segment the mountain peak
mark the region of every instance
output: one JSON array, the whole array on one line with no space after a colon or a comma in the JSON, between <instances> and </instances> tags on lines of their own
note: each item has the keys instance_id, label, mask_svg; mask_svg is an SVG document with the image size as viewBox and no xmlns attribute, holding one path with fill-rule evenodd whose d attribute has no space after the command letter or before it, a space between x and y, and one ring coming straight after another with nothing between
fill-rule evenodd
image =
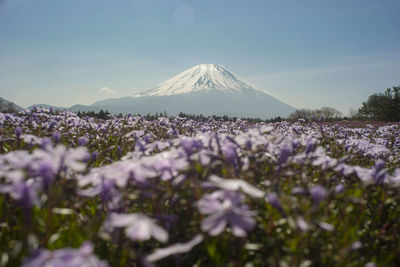
<instances>
[{"instance_id":1,"label":"mountain peak","mask_svg":"<svg viewBox=\"0 0 400 267\"><path fill-rule=\"evenodd\" d=\"M221 91L225 93L242 94L248 92L252 92L256 94L263 94L261 90L257 89L251 85L242 78L226 69L223 65L215 64L199 64L183 72L160 84L148 91L144 93L136 95L133 97L152 96L167 96L185 94L193 92L215 90Z\"/></svg>"},{"instance_id":2,"label":"mountain peak","mask_svg":"<svg viewBox=\"0 0 400 267\"><path fill-rule=\"evenodd\" d=\"M191 68L194 69L200 69L204 71L218 71L222 69L226 69L225 68L223 65L215 64L201 64L197 65Z\"/></svg>"}]
</instances>

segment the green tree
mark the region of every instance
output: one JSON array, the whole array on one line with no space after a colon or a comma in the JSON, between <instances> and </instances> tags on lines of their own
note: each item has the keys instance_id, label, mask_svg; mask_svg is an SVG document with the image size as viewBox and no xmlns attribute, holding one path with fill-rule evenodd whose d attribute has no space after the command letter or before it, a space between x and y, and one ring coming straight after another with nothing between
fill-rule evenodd
<instances>
[{"instance_id":1,"label":"green tree","mask_svg":"<svg viewBox=\"0 0 400 267\"><path fill-rule=\"evenodd\" d=\"M394 88L389 88L383 93L375 93L369 96L367 100L362 103L362 106L359 110L359 114L366 119L372 120L383 121L400 121L400 87L392 87Z\"/></svg>"}]
</instances>

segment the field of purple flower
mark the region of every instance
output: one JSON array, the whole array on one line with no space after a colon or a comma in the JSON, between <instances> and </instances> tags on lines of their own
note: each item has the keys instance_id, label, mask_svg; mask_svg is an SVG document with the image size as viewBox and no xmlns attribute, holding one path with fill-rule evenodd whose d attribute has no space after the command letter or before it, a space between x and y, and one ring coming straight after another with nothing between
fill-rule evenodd
<instances>
[{"instance_id":1,"label":"field of purple flower","mask_svg":"<svg viewBox=\"0 0 400 267\"><path fill-rule=\"evenodd\" d=\"M88 266L288 266L398 266L400 262L400 129L397 125L377 127L352 128L315 122L281 123L253 123L243 120L228 122L211 119L201 122L179 117L150 120L138 116L114 117L104 120L81 118L71 112L55 113L40 109L16 115L0 113L0 266L79 266L84 263Z\"/></svg>"}]
</instances>

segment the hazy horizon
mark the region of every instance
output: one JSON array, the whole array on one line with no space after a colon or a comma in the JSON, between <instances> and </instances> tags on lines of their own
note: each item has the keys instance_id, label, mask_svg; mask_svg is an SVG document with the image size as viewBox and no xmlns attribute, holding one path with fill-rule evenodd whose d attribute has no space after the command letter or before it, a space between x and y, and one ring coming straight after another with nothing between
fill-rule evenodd
<instances>
[{"instance_id":1,"label":"hazy horizon","mask_svg":"<svg viewBox=\"0 0 400 267\"><path fill-rule=\"evenodd\" d=\"M367 0L324 2L312 0L301 3L287 0L277 2L269 1L189 1L137 0L133 1L109 0L68 1L0 0L0 96L23 107L35 104L47 104L66 107L76 104L89 105L96 101L112 97L123 97L145 91L195 65L206 63L222 64L260 89L286 103L297 108L319 108L323 106L335 107L346 114L350 108L358 108L370 94L400 84L400 54L398 30L400 26L400 2L395 0L382 2Z\"/></svg>"}]
</instances>

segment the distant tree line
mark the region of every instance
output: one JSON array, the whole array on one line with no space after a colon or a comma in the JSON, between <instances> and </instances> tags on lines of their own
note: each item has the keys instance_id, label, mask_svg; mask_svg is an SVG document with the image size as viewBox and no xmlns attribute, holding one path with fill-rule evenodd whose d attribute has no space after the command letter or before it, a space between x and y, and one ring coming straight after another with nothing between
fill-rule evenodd
<instances>
[{"instance_id":1,"label":"distant tree line","mask_svg":"<svg viewBox=\"0 0 400 267\"><path fill-rule=\"evenodd\" d=\"M111 114L108 110L104 110L102 108L99 112L89 111L79 111L78 110L77 115L82 118L83 117L92 117L94 118L106 120L109 116ZM122 117L122 114L119 115Z\"/></svg>"},{"instance_id":2,"label":"distant tree line","mask_svg":"<svg viewBox=\"0 0 400 267\"><path fill-rule=\"evenodd\" d=\"M396 86L398 87L389 88L383 93L375 93L369 96L367 100L363 102L361 107L356 115L363 119L378 121L393 122L400 121L400 86Z\"/></svg>"},{"instance_id":3,"label":"distant tree line","mask_svg":"<svg viewBox=\"0 0 400 267\"><path fill-rule=\"evenodd\" d=\"M343 118L343 114L341 112L334 108L330 107L321 107L323 108L311 110L313 109L299 109L290 114L288 117L289 120L297 120L301 119L308 120L319 120L323 119L325 121L331 121L338 120Z\"/></svg>"},{"instance_id":4,"label":"distant tree line","mask_svg":"<svg viewBox=\"0 0 400 267\"><path fill-rule=\"evenodd\" d=\"M211 116L206 116L199 114L201 115L187 114L182 112L177 115L181 117L192 119L198 121L206 121L212 119L220 121L233 121L233 122L239 119L238 117L234 116L235 117L230 117L226 115L222 116L213 115ZM279 116L272 118L268 119L252 118L240 118L251 122L255 122L253 123L262 122L280 122L284 120L285 119Z\"/></svg>"}]
</instances>

